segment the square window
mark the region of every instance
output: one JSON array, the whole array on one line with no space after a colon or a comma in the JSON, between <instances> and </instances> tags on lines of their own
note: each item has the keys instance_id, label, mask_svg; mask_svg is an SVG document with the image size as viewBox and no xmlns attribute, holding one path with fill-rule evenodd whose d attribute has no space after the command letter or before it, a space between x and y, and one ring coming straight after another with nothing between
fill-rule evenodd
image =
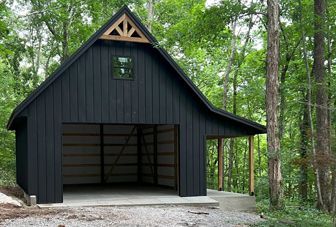
<instances>
[{"instance_id":1,"label":"square window","mask_svg":"<svg viewBox=\"0 0 336 227\"><path fill-rule=\"evenodd\" d=\"M112 61L113 67L113 72L112 70L113 76L114 78L119 79L133 79L133 62L131 57L128 57L114 56Z\"/></svg>"}]
</instances>

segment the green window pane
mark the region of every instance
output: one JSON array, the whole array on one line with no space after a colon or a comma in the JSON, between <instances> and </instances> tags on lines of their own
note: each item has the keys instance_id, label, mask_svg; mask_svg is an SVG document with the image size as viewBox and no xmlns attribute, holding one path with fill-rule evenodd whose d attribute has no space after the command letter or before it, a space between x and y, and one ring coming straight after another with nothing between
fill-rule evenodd
<instances>
[{"instance_id":1,"label":"green window pane","mask_svg":"<svg viewBox=\"0 0 336 227\"><path fill-rule=\"evenodd\" d=\"M128 57L114 56L112 60L113 68L113 74L114 78L121 79L133 79L133 63L132 58Z\"/></svg>"},{"instance_id":2,"label":"green window pane","mask_svg":"<svg viewBox=\"0 0 336 227\"><path fill-rule=\"evenodd\" d=\"M125 78L126 79L131 79L133 78L132 74L132 69L126 68L115 68L117 67L113 68L113 74L115 78L121 79Z\"/></svg>"}]
</instances>

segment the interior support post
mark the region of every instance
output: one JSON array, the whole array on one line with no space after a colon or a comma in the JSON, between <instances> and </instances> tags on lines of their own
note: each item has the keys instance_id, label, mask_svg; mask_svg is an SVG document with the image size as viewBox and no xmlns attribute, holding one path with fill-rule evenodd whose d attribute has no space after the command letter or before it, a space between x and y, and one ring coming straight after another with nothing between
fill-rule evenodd
<instances>
[{"instance_id":1,"label":"interior support post","mask_svg":"<svg viewBox=\"0 0 336 227\"><path fill-rule=\"evenodd\" d=\"M223 144L223 140L222 138L218 138L218 191L222 191L223 189Z\"/></svg>"},{"instance_id":2,"label":"interior support post","mask_svg":"<svg viewBox=\"0 0 336 227\"><path fill-rule=\"evenodd\" d=\"M101 174L100 172L101 178L101 184L104 184L105 182L105 168L104 151L104 125L102 124L100 124L100 160Z\"/></svg>"},{"instance_id":3,"label":"interior support post","mask_svg":"<svg viewBox=\"0 0 336 227\"><path fill-rule=\"evenodd\" d=\"M249 193L252 197L255 193L254 192L254 136L249 136L248 141L249 139Z\"/></svg>"},{"instance_id":4,"label":"interior support post","mask_svg":"<svg viewBox=\"0 0 336 227\"><path fill-rule=\"evenodd\" d=\"M153 128L153 142L154 158L153 162L154 168L154 177L153 175L154 180L154 184L157 185L158 183L158 157L157 140L157 126L156 124Z\"/></svg>"},{"instance_id":5,"label":"interior support post","mask_svg":"<svg viewBox=\"0 0 336 227\"><path fill-rule=\"evenodd\" d=\"M138 163L137 170L137 178L139 183L143 182L142 181L142 130L141 126L137 126L137 165Z\"/></svg>"}]
</instances>

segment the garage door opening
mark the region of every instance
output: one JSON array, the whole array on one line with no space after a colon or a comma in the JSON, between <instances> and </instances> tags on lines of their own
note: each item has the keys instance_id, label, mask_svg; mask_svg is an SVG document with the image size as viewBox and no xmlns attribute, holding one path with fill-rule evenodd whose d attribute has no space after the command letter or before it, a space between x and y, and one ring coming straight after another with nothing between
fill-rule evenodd
<instances>
[{"instance_id":1,"label":"garage door opening","mask_svg":"<svg viewBox=\"0 0 336 227\"><path fill-rule=\"evenodd\" d=\"M141 194L145 193L178 195L178 125L123 125L101 124L63 124L63 179L64 201L70 193L74 196L92 193L96 196L111 193L111 195L122 192L127 194L127 191Z\"/></svg>"}]
</instances>

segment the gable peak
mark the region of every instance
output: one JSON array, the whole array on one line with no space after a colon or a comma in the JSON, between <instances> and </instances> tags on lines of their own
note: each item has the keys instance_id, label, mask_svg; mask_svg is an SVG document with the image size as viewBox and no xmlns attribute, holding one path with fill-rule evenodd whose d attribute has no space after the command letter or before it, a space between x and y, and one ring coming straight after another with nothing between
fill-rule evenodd
<instances>
[{"instance_id":1,"label":"gable peak","mask_svg":"<svg viewBox=\"0 0 336 227\"><path fill-rule=\"evenodd\" d=\"M150 43L149 41L128 15L125 12L121 17L117 19L115 23L114 23L101 35L100 39L111 40L122 41L135 42L146 43Z\"/></svg>"}]
</instances>

